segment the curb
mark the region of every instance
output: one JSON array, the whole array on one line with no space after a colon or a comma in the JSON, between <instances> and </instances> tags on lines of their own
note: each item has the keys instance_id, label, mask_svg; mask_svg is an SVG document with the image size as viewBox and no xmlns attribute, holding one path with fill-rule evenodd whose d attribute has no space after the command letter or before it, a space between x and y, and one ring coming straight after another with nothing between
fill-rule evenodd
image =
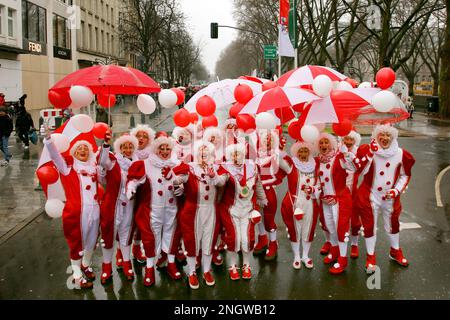
<instances>
[{"instance_id":1,"label":"curb","mask_svg":"<svg viewBox=\"0 0 450 320\"><path fill-rule=\"evenodd\" d=\"M6 242L16 234L31 223L46 211L41 210L37 210L29 217L18 224L13 228L0 237L0 246L4 244Z\"/></svg>"}]
</instances>

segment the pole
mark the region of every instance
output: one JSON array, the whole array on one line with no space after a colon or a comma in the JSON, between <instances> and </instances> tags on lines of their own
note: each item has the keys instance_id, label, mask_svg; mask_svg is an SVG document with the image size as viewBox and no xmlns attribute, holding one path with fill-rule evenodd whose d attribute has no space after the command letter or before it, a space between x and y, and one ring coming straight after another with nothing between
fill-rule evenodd
<instances>
[{"instance_id":1,"label":"pole","mask_svg":"<svg viewBox=\"0 0 450 320\"><path fill-rule=\"evenodd\" d=\"M295 62L295 69L299 68L298 67L298 50L299 49L295 48L295 58L294 56Z\"/></svg>"},{"instance_id":2,"label":"pole","mask_svg":"<svg viewBox=\"0 0 450 320\"><path fill-rule=\"evenodd\" d=\"M281 64L282 60L281 62L281 56L279 53L278 60L278 78L282 77L281 76L282 62Z\"/></svg>"}]
</instances>

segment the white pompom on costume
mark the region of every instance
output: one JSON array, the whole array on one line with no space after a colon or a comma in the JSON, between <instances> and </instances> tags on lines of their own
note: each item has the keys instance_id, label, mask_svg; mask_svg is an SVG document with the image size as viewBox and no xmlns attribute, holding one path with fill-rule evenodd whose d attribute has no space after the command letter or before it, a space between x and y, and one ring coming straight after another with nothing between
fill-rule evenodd
<instances>
[{"instance_id":1,"label":"white pompom on costume","mask_svg":"<svg viewBox=\"0 0 450 320\"><path fill-rule=\"evenodd\" d=\"M130 133L131 135L136 137L138 133L142 131L147 133L148 136L150 141L148 142L151 143L154 141L155 137L155 131L147 125L144 125L140 124L138 125L130 131Z\"/></svg>"},{"instance_id":2,"label":"white pompom on costume","mask_svg":"<svg viewBox=\"0 0 450 320\"><path fill-rule=\"evenodd\" d=\"M134 148L134 150L137 150L138 148L138 142L137 138L133 135L132 135L125 134L116 139L113 145L114 149L115 152L118 153L120 152L120 148L124 143L129 142L133 144Z\"/></svg>"},{"instance_id":3,"label":"white pompom on costume","mask_svg":"<svg viewBox=\"0 0 450 320\"><path fill-rule=\"evenodd\" d=\"M383 132L389 133L392 137L393 140L397 140L398 136L398 130L390 125L377 125L373 131L372 134L372 139L376 139L379 134Z\"/></svg>"}]
</instances>

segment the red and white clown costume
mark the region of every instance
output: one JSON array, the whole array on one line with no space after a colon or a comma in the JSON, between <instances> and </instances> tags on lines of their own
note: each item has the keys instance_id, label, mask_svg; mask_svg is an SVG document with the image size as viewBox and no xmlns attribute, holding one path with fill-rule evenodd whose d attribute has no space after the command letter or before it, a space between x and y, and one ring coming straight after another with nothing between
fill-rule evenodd
<instances>
[{"instance_id":1,"label":"red and white clown costume","mask_svg":"<svg viewBox=\"0 0 450 320\"><path fill-rule=\"evenodd\" d=\"M174 192L173 182L176 177L173 173L172 169L180 164L180 162L172 159L172 151L175 144L172 138L165 136L159 136L152 144L152 152L147 159L134 162L128 170L127 189L127 196L130 200L137 192L135 221L141 233L144 248L147 259L146 264L144 280L144 285L149 286L153 285L155 281L155 270L154 272L155 258L163 251L168 253L168 262L167 270L170 276L174 279L180 279L181 275L175 264L175 255L178 247L174 244L176 236L177 214L178 211L177 202Z\"/></svg>"},{"instance_id":2,"label":"red and white clown costume","mask_svg":"<svg viewBox=\"0 0 450 320\"><path fill-rule=\"evenodd\" d=\"M258 240L254 250L254 254L265 253L265 260L274 260L277 256L278 243L277 242L277 226L275 222L275 216L277 211L278 205L277 197L275 188L282 182L279 175L279 168L282 157L279 148L279 138L277 130L258 130L256 148L257 152L255 161L259 168L261 180L268 203L263 210L263 224L258 224ZM269 239L267 239L267 233L269 233Z\"/></svg>"},{"instance_id":3,"label":"red and white clown costume","mask_svg":"<svg viewBox=\"0 0 450 320\"><path fill-rule=\"evenodd\" d=\"M350 256L355 259L359 257L359 250L358 246L359 234L362 226L359 214L356 206L353 205L351 218L350 222L351 228L350 236L351 250ZM350 152L356 156L359 147L361 142L361 138L360 134L352 130L349 134L341 139L341 146L340 148L341 152ZM357 191L359 175L358 172L347 171L347 181L346 183L352 194L353 203L355 203L357 195Z\"/></svg>"},{"instance_id":4,"label":"red and white clown costume","mask_svg":"<svg viewBox=\"0 0 450 320\"><path fill-rule=\"evenodd\" d=\"M348 263L347 256L347 244L350 219L352 212L352 199L350 191L346 184L347 175L347 171L355 171L352 161L355 157L350 153L345 153L339 152L336 138L330 134L326 133L322 133L319 137L318 144L319 155L318 160L319 162L318 175L322 191L321 200L321 205L323 214L322 221L326 228L327 241L331 243L330 253L324 259L324 264L333 264L329 270L331 274L339 274L344 271ZM323 150L328 150L324 154Z\"/></svg>"},{"instance_id":5,"label":"red and white clown costume","mask_svg":"<svg viewBox=\"0 0 450 320\"><path fill-rule=\"evenodd\" d=\"M288 189L281 206L281 212L283 220L287 227L289 237L294 255L293 267L300 270L302 262L309 269L313 268L313 262L309 255L311 245L314 238L317 221L320 214L320 207L317 201L320 196L320 187L318 186L317 163L314 158L315 148L311 144L304 142L297 142L291 146L291 157L286 156L280 164L281 169L287 174L288 182ZM307 161L302 161L299 155L299 151L307 154ZM302 256L300 259L300 240L302 244ZM287 169L285 164L282 162L287 162Z\"/></svg>"},{"instance_id":6,"label":"red and white clown costume","mask_svg":"<svg viewBox=\"0 0 450 320\"><path fill-rule=\"evenodd\" d=\"M138 147L138 140L132 135L123 135L114 142L114 149L115 153L110 152L110 145L104 143L100 151L98 164L106 171L106 192L101 204L100 218L101 236L101 241L103 256L102 272L101 281L104 285L112 276L112 262L114 239L117 239L123 259L122 264L117 267L123 267L124 276L129 280L134 280L134 274L130 260L131 246L133 236L134 200L129 200L126 195L126 186L128 170L133 162L138 160L135 151ZM122 152L122 148L130 148L130 157L125 156Z\"/></svg>"},{"instance_id":7,"label":"red and white clown costume","mask_svg":"<svg viewBox=\"0 0 450 320\"><path fill-rule=\"evenodd\" d=\"M215 281L211 271L211 266L214 244L214 239L217 239L219 218L216 208L217 194L216 185L217 181L213 179L218 168L214 163L214 147L211 143L201 142L195 145L194 161L188 164L183 163L174 169L177 178L174 186L177 187L177 194L184 191L185 199L183 206L180 213L180 221L183 240L187 254L187 262L189 270L189 284L192 289L198 289L199 285L196 273L196 258L201 252L203 273L203 278L208 286L213 286Z\"/></svg>"},{"instance_id":8,"label":"red and white clown costume","mask_svg":"<svg viewBox=\"0 0 450 320\"><path fill-rule=\"evenodd\" d=\"M403 267L408 266L408 260L404 257L399 244L399 237L400 225L399 218L402 208L400 200L400 196L406 189L410 180L412 168L415 162L414 157L407 151L398 146L398 130L389 125L379 125L373 130L372 141L369 145L362 145L355 160L363 177L363 181L358 190L357 200L356 204L360 213L363 226L367 252L366 267L366 272L373 273L376 265L375 249L376 239L376 230L378 215L383 216L385 230L390 240L390 257Z\"/></svg>"},{"instance_id":9,"label":"red and white clown costume","mask_svg":"<svg viewBox=\"0 0 450 320\"><path fill-rule=\"evenodd\" d=\"M258 206L263 207L268 203L261 182L257 166L252 160L245 160L246 150L245 144L237 144L226 147L226 156L227 162L222 165L218 170L218 174L215 178L218 186L224 186L224 193L219 208L220 217L227 234L226 241L229 260L229 271L231 280L238 280L240 275L237 269L237 262L238 252L242 251L243 258L242 275L242 279L251 279L251 275L250 259L254 246L255 224L260 222L261 218L260 214L255 208L255 201Z\"/></svg>"},{"instance_id":10,"label":"red and white clown costume","mask_svg":"<svg viewBox=\"0 0 450 320\"><path fill-rule=\"evenodd\" d=\"M187 127L175 127L172 133L172 137L176 140L176 143L173 154L173 157L183 162L188 163L192 161L193 148L194 140L195 142L193 126L191 125Z\"/></svg>"},{"instance_id":11,"label":"red and white clown costume","mask_svg":"<svg viewBox=\"0 0 450 320\"><path fill-rule=\"evenodd\" d=\"M138 147L135 151L138 160L143 160L147 159L152 152L151 145L155 138L155 131L147 125L143 124L139 124L129 132L131 135L136 137L138 141ZM143 254L141 237L140 232L138 228L134 228L134 242L132 248L132 252L134 257L137 261L141 263L145 263L145 255ZM122 254L119 248L116 255L116 264L121 267L123 260Z\"/></svg>"},{"instance_id":12,"label":"red and white clown costume","mask_svg":"<svg viewBox=\"0 0 450 320\"><path fill-rule=\"evenodd\" d=\"M75 143L70 150L71 158L64 159L57 149L51 137L44 139L44 143L47 147L50 157L60 174L60 178L63 186L66 198L66 202L63 211L62 219L64 235L70 250L70 257L74 280L76 284L83 288L92 288L92 281L95 280L95 274L90 266L93 253L96 246L99 230L99 218L100 214L99 199L99 188L98 181L101 177L100 173L97 169L92 146L89 142L82 140ZM79 154L85 157L86 160L79 160Z\"/></svg>"}]
</instances>

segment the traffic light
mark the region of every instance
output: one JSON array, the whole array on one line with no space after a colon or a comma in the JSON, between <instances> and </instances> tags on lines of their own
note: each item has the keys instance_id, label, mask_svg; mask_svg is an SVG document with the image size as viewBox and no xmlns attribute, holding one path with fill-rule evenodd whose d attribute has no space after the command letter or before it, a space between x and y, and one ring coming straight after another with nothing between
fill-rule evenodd
<instances>
[{"instance_id":1,"label":"traffic light","mask_svg":"<svg viewBox=\"0 0 450 320\"><path fill-rule=\"evenodd\" d=\"M218 23L211 23L211 38L214 39L218 39Z\"/></svg>"}]
</instances>

